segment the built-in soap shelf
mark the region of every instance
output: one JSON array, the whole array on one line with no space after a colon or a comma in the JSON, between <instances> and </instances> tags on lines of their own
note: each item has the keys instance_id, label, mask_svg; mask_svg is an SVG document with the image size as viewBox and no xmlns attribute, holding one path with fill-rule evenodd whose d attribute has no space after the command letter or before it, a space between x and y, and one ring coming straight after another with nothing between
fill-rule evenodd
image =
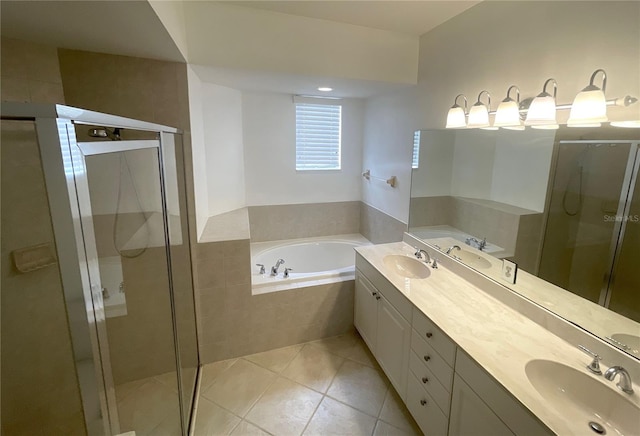
<instances>
[{"instance_id":1,"label":"built-in soap shelf","mask_svg":"<svg viewBox=\"0 0 640 436\"><path fill-rule=\"evenodd\" d=\"M57 262L50 243L41 244L14 250L12 255L16 269L22 273L26 273L38 270L54 264Z\"/></svg>"}]
</instances>

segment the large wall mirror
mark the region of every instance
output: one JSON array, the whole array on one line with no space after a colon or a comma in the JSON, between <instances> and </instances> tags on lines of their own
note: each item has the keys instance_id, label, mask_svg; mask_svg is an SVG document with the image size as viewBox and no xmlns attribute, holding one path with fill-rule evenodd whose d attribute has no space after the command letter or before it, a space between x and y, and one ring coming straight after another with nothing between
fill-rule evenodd
<instances>
[{"instance_id":1,"label":"large wall mirror","mask_svg":"<svg viewBox=\"0 0 640 436\"><path fill-rule=\"evenodd\" d=\"M409 220L409 233L506 286L615 346L640 359L640 188L638 175L640 164L640 130L609 127L579 129L562 126L557 130L422 130L415 133L415 139ZM503 258L519 265L515 283L511 283L511 270L503 268Z\"/></svg>"}]
</instances>

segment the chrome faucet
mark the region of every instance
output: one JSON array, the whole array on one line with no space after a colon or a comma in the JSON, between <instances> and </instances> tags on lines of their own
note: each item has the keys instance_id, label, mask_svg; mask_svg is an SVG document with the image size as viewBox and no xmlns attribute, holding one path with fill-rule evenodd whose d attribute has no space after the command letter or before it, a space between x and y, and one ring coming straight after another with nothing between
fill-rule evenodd
<instances>
[{"instance_id":1,"label":"chrome faucet","mask_svg":"<svg viewBox=\"0 0 640 436\"><path fill-rule=\"evenodd\" d=\"M425 264L426 263L428 264L431 263L431 259L429 255L426 251L422 249L418 249L418 247L413 247L417 250L416 251L414 254L417 259L421 260L426 256ZM424 257L423 255L424 253Z\"/></svg>"},{"instance_id":2,"label":"chrome faucet","mask_svg":"<svg viewBox=\"0 0 640 436\"><path fill-rule=\"evenodd\" d=\"M284 259L279 259L276 263L276 265L271 268L271 276L276 276L278 273L278 269L280 265L285 263Z\"/></svg>"},{"instance_id":3,"label":"chrome faucet","mask_svg":"<svg viewBox=\"0 0 640 436\"><path fill-rule=\"evenodd\" d=\"M481 241L474 237L468 237L470 238L466 238L465 243L468 245L478 249L478 250L483 251L483 250L486 246L486 237Z\"/></svg>"},{"instance_id":4,"label":"chrome faucet","mask_svg":"<svg viewBox=\"0 0 640 436\"><path fill-rule=\"evenodd\" d=\"M602 373L599 364L601 357L596 353L588 349L582 345L578 345L579 349L589 355L593 358L592 362L585 367L594 374L601 375Z\"/></svg>"},{"instance_id":5,"label":"chrome faucet","mask_svg":"<svg viewBox=\"0 0 640 436\"><path fill-rule=\"evenodd\" d=\"M452 252L451 251L455 249L459 251L461 250L461 247L457 245L453 245L446 250L446 254L448 255Z\"/></svg>"},{"instance_id":6,"label":"chrome faucet","mask_svg":"<svg viewBox=\"0 0 640 436\"><path fill-rule=\"evenodd\" d=\"M292 271L292 268L285 268L283 276L285 278L289 278L289 272Z\"/></svg>"},{"instance_id":7,"label":"chrome faucet","mask_svg":"<svg viewBox=\"0 0 640 436\"><path fill-rule=\"evenodd\" d=\"M604 374L604 378L610 381L613 381L616 375L620 374L620 379L617 385L619 389L628 394L633 394L631 378L629 374L623 367L619 366L611 366Z\"/></svg>"}]
</instances>

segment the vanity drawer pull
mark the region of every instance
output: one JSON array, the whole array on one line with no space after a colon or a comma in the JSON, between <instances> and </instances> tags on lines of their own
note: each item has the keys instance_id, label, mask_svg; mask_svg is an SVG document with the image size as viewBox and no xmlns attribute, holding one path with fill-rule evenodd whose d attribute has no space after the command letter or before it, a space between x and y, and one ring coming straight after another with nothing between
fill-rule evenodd
<instances>
[{"instance_id":1,"label":"vanity drawer pull","mask_svg":"<svg viewBox=\"0 0 640 436\"><path fill-rule=\"evenodd\" d=\"M424 359L426 362L430 361L431 357L428 355L424 355Z\"/></svg>"},{"instance_id":2,"label":"vanity drawer pull","mask_svg":"<svg viewBox=\"0 0 640 436\"><path fill-rule=\"evenodd\" d=\"M434 335L430 332L427 332L426 335L427 338L430 338Z\"/></svg>"},{"instance_id":3,"label":"vanity drawer pull","mask_svg":"<svg viewBox=\"0 0 640 436\"><path fill-rule=\"evenodd\" d=\"M425 384L430 380L426 377L422 377L422 379L421 379L423 383L424 384Z\"/></svg>"},{"instance_id":4,"label":"vanity drawer pull","mask_svg":"<svg viewBox=\"0 0 640 436\"><path fill-rule=\"evenodd\" d=\"M420 402L421 405L423 406L427 405L427 400L423 399L421 399Z\"/></svg>"}]
</instances>

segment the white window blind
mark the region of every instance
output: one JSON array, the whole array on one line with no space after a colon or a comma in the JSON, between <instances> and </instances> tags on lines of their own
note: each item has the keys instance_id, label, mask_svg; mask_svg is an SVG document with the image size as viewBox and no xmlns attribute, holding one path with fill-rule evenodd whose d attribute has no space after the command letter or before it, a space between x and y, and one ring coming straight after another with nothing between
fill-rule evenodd
<instances>
[{"instance_id":1,"label":"white window blind","mask_svg":"<svg viewBox=\"0 0 640 436\"><path fill-rule=\"evenodd\" d=\"M419 131L415 131L414 136L413 147L412 164L412 168L416 170L419 166L419 160L420 138L420 131L418 130Z\"/></svg>"},{"instance_id":2,"label":"white window blind","mask_svg":"<svg viewBox=\"0 0 640 436\"><path fill-rule=\"evenodd\" d=\"M341 104L330 104L296 103L296 170L337 170L341 168Z\"/></svg>"}]
</instances>

